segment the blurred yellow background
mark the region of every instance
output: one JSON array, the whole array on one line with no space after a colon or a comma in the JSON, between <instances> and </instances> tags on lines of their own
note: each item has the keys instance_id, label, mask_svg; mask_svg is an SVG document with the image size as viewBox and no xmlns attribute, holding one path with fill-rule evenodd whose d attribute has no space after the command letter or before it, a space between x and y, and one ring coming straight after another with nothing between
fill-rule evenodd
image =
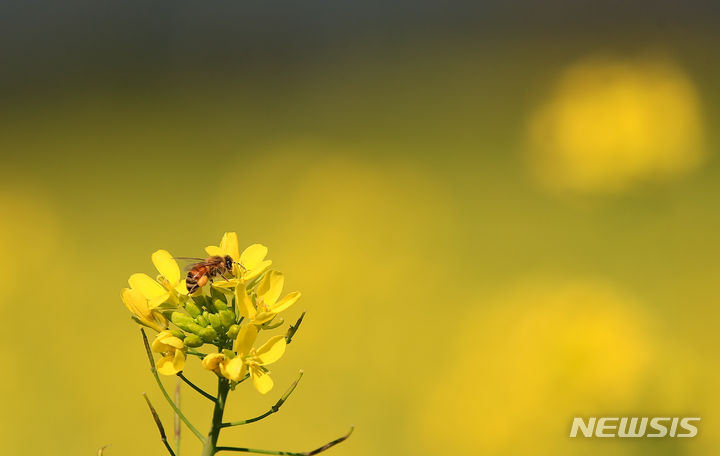
<instances>
[{"instance_id":1,"label":"blurred yellow background","mask_svg":"<svg viewBox=\"0 0 720 456\"><path fill-rule=\"evenodd\" d=\"M165 454L140 392L147 391L170 429L172 418L150 375L138 330L118 295L131 272L153 272L149 254L160 248L182 256L199 256L226 231L237 231L242 244L264 243L290 289L304 292L286 320L309 313L283 360L272 367L277 389L262 398L246 384L230 397L228 419L252 417L270 407L302 368L306 376L281 412L257 424L222 431L221 444L306 451L356 426L355 435L331 452L337 455L714 455L720 451L720 371L718 367L720 172L716 155L720 64L711 52L717 36L670 22L670 30L626 26L601 37L573 29L540 39L543 27L515 38L499 30L471 38L440 33L383 40L358 38L344 52L305 54L292 61L252 60L229 71L149 71L126 81L123 75L68 78L35 90L31 84L14 92L0 107L0 275L4 277L0 433L4 455L90 455L109 443L106 456ZM567 438L572 416L701 416L700 434L696 439L592 440ZM186 387L182 407L203 432L210 423L210 407ZM185 373L211 390L215 380L194 364ZM184 454L199 454L199 446L186 431Z\"/></svg>"}]
</instances>

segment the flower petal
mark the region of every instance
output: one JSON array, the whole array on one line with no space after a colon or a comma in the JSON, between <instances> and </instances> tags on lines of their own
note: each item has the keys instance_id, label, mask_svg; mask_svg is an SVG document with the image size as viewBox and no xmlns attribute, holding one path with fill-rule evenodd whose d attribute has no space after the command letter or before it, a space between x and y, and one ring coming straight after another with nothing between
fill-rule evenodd
<instances>
[{"instance_id":1,"label":"flower petal","mask_svg":"<svg viewBox=\"0 0 720 456\"><path fill-rule=\"evenodd\" d=\"M278 335L269 340L257 350L256 357L259 361L261 365L265 365L273 363L280 359L284 353L286 348L286 340L284 335Z\"/></svg>"},{"instance_id":2,"label":"flower petal","mask_svg":"<svg viewBox=\"0 0 720 456\"><path fill-rule=\"evenodd\" d=\"M246 291L244 283L240 283L236 286L235 293L236 301L238 308L238 310L242 316L248 319L253 320L255 317L257 312L251 300Z\"/></svg>"},{"instance_id":3,"label":"flower petal","mask_svg":"<svg viewBox=\"0 0 720 456\"><path fill-rule=\"evenodd\" d=\"M202 366L208 370L217 372L221 363L225 360L225 356L220 353L212 353L205 356L202 360Z\"/></svg>"},{"instance_id":4,"label":"flower petal","mask_svg":"<svg viewBox=\"0 0 720 456\"><path fill-rule=\"evenodd\" d=\"M175 353L173 361L173 366L176 370L176 372L179 372L183 370L185 365L185 361L186 357L184 352L181 350L175 350Z\"/></svg>"},{"instance_id":5,"label":"flower petal","mask_svg":"<svg viewBox=\"0 0 720 456\"><path fill-rule=\"evenodd\" d=\"M184 344L182 340L177 337L173 336L169 336L171 337L164 337L161 342L169 346L177 349L181 349L184 348Z\"/></svg>"},{"instance_id":6,"label":"flower petal","mask_svg":"<svg viewBox=\"0 0 720 456\"><path fill-rule=\"evenodd\" d=\"M294 303L298 301L301 296L301 292L296 291L288 294L279 301L271 308L274 313L279 313L291 307Z\"/></svg>"},{"instance_id":7,"label":"flower petal","mask_svg":"<svg viewBox=\"0 0 720 456\"><path fill-rule=\"evenodd\" d=\"M152 261L156 268L165 279L167 279L173 288L180 280L181 275L180 273L180 269L176 261L168 251L164 250L158 250L152 254Z\"/></svg>"},{"instance_id":8,"label":"flower petal","mask_svg":"<svg viewBox=\"0 0 720 456\"><path fill-rule=\"evenodd\" d=\"M227 378L234 381L239 381L244 377L246 370L246 366L243 362L242 357L235 357L226 363L220 366L222 375Z\"/></svg>"},{"instance_id":9,"label":"flower petal","mask_svg":"<svg viewBox=\"0 0 720 456\"><path fill-rule=\"evenodd\" d=\"M223 250L220 247L216 246L209 246L205 248L206 253L210 256L224 256Z\"/></svg>"},{"instance_id":10,"label":"flower petal","mask_svg":"<svg viewBox=\"0 0 720 456\"><path fill-rule=\"evenodd\" d=\"M240 257L239 250L239 246L237 234L234 232L226 232L223 236L220 244L220 248L224 251L224 255L230 255L234 261L239 261Z\"/></svg>"},{"instance_id":11,"label":"flower petal","mask_svg":"<svg viewBox=\"0 0 720 456\"><path fill-rule=\"evenodd\" d=\"M237 336L233 346L234 351L240 355L247 354L250 350L256 339L258 334L258 330L255 326L251 324L247 324L240 329Z\"/></svg>"},{"instance_id":12,"label":"flower petal","mask_svg":"<svg viewBox=\"0 0 720 456\"><path fill-rule=\"evenodd\" d=\"M158 373L164 375L174 375L181 371L184 367L185 359L185 354L181 351L176 351L174 355L162 357L156 364L157 370Z\"/></svg>"},{"instance_id":13,"label":"flower petal","mask_svg":"<svg viewBox=\"0 0 720 456\"><path fill-rule=\"evenodd\" d=\"M253 269L247 268L242 274L244 280L249 281L263 273L272 264L272 260L265 260L256 265Z\"/></svg>"},{"instance_id":14,"label":"flower petal","mask_svg":"<svg viewBox=\"0 0 720 456\"><path fill-rule=\"evenodd\" d=\"M148 301L148 306L151 310L166 301L169 295L165 288L146 274L137 273L130 276L128 282L132 288L139 291Z\"/></svg>"},{"instance_id":15,"label":"flower petal","mask_svg":"<svg viewBox=\"0 0 720 456\"><path fill-rule=\"evenodd\" d=\"M150 311L148 308L147 300L139 291L125 287L121 292L121 297L124 303L129 310L140 319L146 322L152 321L152 316Z\"/></svg>"},{"instance_id":16,"label":"flower petal","mask_svg":"<svg viewBox=\"0 0 720 456\"><path fill-rule=\"evenodd\" d=\"M268 252L268 248L261 244L253 244L245 249L240 256L239 261L245 269L250 270L254 269L258 265L263 261Z\"/></svg>"},{"instance_id":17,"label":"flower petal","mask_svg":"<svg viewBox=\"0 0 720 456\"><path fill-rule=\"evenodd\" d=\"M175 291L180 295L187 295L188 293L187 287L185 278L179 282L175 288Z\"/></svg>"},{"instance_id":18,"label":"flower petal","mask_svg":"<svg viewBox=\"0 0 720 456\"><path fill-rule=\"evenodd\" d=\"M159 332L163 330L167 329L168 323L167 319L161 313L156 310L151 310L151 315L152 321L149 322L150 326L154 329Z\"/></svg>"},{"instance_id":19,"label":"flower petal","mask_svg":"<svg viewBox=\"0 0 720 456\"><path fill-rule=\"evenodd\" d=\"M258 286L257 291L258 296L267 306L272 307L276 302L282 292L282 289L284 285L284 275L278 271L269 271L263 278Z\"/></svg>"},{"instance_id":20,"label":"flower petal","mask_svg":"<svg viewBox=\"0 0 720 456\"><path fill-rule=\"evenodd\" d=\"M164 339L175 337L168 331L161 331L155 338L151 344L151 350L158 353L162 353L168 350L168 348L164 342Z\"/></svg>"},{"instance_id":21,"label":"flower petal","mask_svg":"<svg viewBox=\"0 0 720 456\"><path fill-rule=\"evenodd\" d=\"M256 325L262 325L262 324L271 320L276 316L276 312L262 312L258 314L252 319L252 323Z\"/></svg>"},{"instance_id":22,"label":"flower petal","mask_svg":"<svg viewBox=\"0 0 720 456\"><path fill-rule=\"evenodd\" d=\"M218 288L235 288L241 281L238 279L228 279L230 280L226 280L214 281L212 284L213 287Z\"/></svg>"},{"instance_id":23,"label":"flower petal","mask_svg":"<svg viewBox=\"0 0 720 456\"><path fill-rule=\"evenodd\" d=\"M259 367L257 366L250 366L250 373L255 387L260 394L265 394L270 391L274 387L274 383L270 376Z\"/></svg>"}]
</instances>

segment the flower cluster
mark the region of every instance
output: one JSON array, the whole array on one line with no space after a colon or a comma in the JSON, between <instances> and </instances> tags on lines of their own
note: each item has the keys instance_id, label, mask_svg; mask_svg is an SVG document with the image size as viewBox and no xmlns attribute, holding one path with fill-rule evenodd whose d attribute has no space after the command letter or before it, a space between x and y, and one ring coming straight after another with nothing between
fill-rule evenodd
<instances>
[{"instance_id":1,"label":"flower cluster","mask_svg":"<svg viewBox=\"0 0 720 456\"><path fill-rule=\"evenodd\" d=\"M283 324L282 319L276 320L277 315L294 304L302 296L298 291L282 296L284 277L282 273L269 269L273 262L266 260L267 248L259 244L250 245L241 254L236 233L225 233L219 245L205 248L209 258L199 259L190 272L197 283L198 277L206 279L207 285L201 286L189 293L189 287L175 258L166 250L159 250L152 254L152 261L159 274L156 278L140 273L132 274L128 281L129 287L122 290L121 297L136 322L159 332L151 345L152 351L162 356L157 363L157 372L166 375L175 375L183 370L188 355L201 357L203 367L228 380L232 387L247 378L251 378L256 389L264 395L274 387L267 366L282 358L286 347L286 335L277 335L255 348L260 332L275 329ZM196 350L206 345L211 346L215 352L207 353ZM228 268L221 259L232 258L232 268Z\"/></svg>"}]
</instances>

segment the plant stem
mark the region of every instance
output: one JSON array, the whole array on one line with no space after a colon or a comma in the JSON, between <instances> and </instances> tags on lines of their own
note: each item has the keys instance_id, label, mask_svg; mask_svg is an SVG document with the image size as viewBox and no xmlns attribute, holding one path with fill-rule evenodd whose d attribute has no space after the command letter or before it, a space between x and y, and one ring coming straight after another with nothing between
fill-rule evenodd
<instances>
[{"instance_id":1,"label":"plant stem","mask_svg":"<svg viewBox=\"0 0 720 456\"><path fill-rule=\"evenodd\" d=\"M143 329L141 327L141 333L151 368L151 372L155 380L163 395L174 411L199 440L204 441L204 437L190 422L170 397L160 379L156 368L154 360L147 337Z\"/></svg>"},{"instance_id":2,"label":"plant stem","mask_svg":"<svg viewBox=\"0 0 720 456\"><path fill-rule=\"evenodd\" d=\"M280 408L294 391L303 375L303 371L300 371L298 378L294 381L288 389L282 396L269 410L262 414L252 418L240 421L222 423L220 427L228 427L241 425L248 424L261 420L274 413L278 412Z\"/></svg>"},{"instance_id":3,"label":"plant stem","mask_svg":"<svg viewBox=\"0 0 720 456\"><path fill-rule=\"evenodd\" d=\"M312 456L321 453L338 444L344 441L352 434L354 427L351 427L350 431L346 434L314 450L307 452L294 452L270 450L259 449L240 447L217 447L217 451L239 452L285 456Z\"/></svg>"},{"instance_id":4,"label":"plant stem","mask_svg":"<svg viewBox=\"0 0 720 456\"><path fill-rule=\"evenodd\" d=\"M174 426L175 446L175 450L176 456L180 456L181 442L181 424L180 419L177 413L174 416ZM176 382L175 397L174 397L176 405L181 409L181 380L179 377Z\"/></svg>"},{"instance_id":5,"label":"plant stem","mask_svg":"<svg viewBox=\"0 0 720 456\"><path fill-rule=\"evenodd\" d=\"M152 405L146 393L143 393L143 396L146 402L150 409L152 415L160 434L163 443L171 456L176 456L176 453L172 449L167 440L166 434L164 428L160 419L156 411ZM102 451L105 447L98 452L98 456L102 456Z\"/></svg>"},{"instance_id":6,"label":"plant stem","mask_svg":"<svg viewBox=\"0 0 720 456\"><path fill-rule=\"evenodd\" d=\"M204 445L202 456L213 456L218 451L217 447L217 443L220 431L222 427L222 420L227 396L229 391L230 385L226 379L219 377L218 380L218 390L213 413L211 427Z\"/></svg>"},{"instance_id":7,"label":"plant stem","mask_svg":"<svg viewBox=\"0 0 720 456\"><path fill-rule=\"evenodd\" d=\"M203 390L197 386L185 377L182 372L178 372L176 375L183 381L186 383L193 389L203 396L210 400L214 402L216 401L216 398Z\"/></svg>"}]
</instances>

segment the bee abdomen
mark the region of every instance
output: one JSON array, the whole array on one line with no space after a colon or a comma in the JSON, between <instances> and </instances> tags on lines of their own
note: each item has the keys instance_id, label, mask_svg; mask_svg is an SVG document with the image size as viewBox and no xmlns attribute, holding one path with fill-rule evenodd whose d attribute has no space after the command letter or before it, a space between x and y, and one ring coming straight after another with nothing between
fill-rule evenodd
<instances>
[{"instance_id":1,"label":"bee abdomen","mask_svg":"<svg viewBox=\"0 0 720 456\"><path fill-rule=\"evenodd\" d=\"M186 280L186 287L189 294L193 293L195 291L199 288L197 281L192 273L188 273Z\"/></svg>"}]
</instances>

